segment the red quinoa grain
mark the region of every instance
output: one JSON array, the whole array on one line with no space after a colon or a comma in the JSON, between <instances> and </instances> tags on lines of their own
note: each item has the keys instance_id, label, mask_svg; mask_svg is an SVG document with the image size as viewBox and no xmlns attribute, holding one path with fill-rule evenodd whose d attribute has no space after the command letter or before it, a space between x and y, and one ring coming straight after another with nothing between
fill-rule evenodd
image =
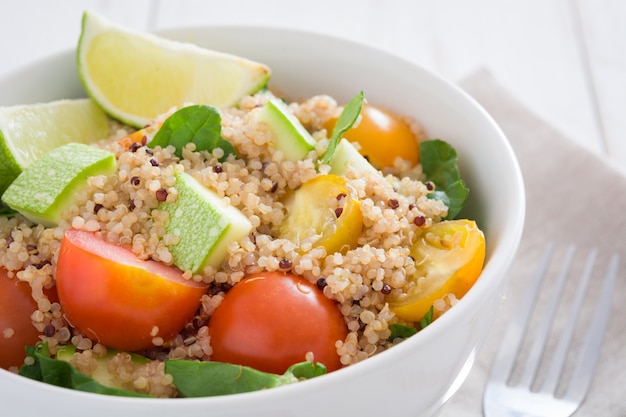
<instances>
[{"instance_id":1,"label":"red quinoa grain","mask_svg":"<svg viewBox=\"0 0 626 417\"><path fill-rule=\"evenodd\" d=\"M183 158L179 160L170 147L152 149L145 146L166 115L161 116L149 127L139 146L133 143L128 150L117 142L132 131L124 127L99 144L116 154L118 168L116 174L90 178L86 189L64 215L59 227L49 228L28 223L22 217L0 218L0 266L9 269L11 278L29 282L37 299L37 309L30 315L42 337L48 341L52 354L59 346L72 345L81 351L72 362L88 371L96 359L106 354L107 348L75 331L65 319L60 303L48 299L44 288L54 288L54 260L65 230L71 225L92 229L112 244L127 245L142 259L161 259L178 240L164 231L168 215L157 209L161 202L176 198L176 173L186 172L247 216L254 225L249 236L228 246L227 256L219 270L209 268L197 274L184 270L184 278L206 283L210 289L202 296L200 309L182 331L170 340L161 340L155 333L154 342L160 346L140 352L152 361L136 369L130 367L130 355L122 352L109 361L108 368L127 388L159 397L176 397L177 391L164 371L164 359L210 360L212 352L207 324L226 293L245 276L268 269L290 271L313 283L329 298L336 302L349 330L347 337L334 345L343 365L352 365L392 346L389 325L401 322L384 302L387 294L408 289L416 266L409 257L415 227L440 221L448 210L441 202L425 198L430 186L414 179L422 175L420 166L411 171L392 168L384 176L347 170L345 180L359 199L363 225L357 247L338 253L326 253L315 230L308 231L298 244L278 237L285 214L283 201L286 194L319 175L317 160L325 152L328 142L322 125L340 110L336 100L322 94L289 106L294 114L313 135L317 143L306 159L294 163L277 154L266 129L261 129L256 122L256 113L272 95L266 91L244 98L233 108L222 110L222 136L236 147L237 158L225 157L223 151L196 152L191 144L182 150ZM340 193L330 200L329 207L339 219L346 194ZM447 295L436 304L442 311L455 301Z\"/></svg>"}]
</instances>

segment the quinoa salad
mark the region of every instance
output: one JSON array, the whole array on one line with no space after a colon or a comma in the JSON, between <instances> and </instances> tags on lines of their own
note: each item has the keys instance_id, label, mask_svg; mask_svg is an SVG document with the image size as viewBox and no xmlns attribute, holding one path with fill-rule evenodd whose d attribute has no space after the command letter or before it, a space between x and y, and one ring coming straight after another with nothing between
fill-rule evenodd
<instances>
[{"instance_id":1,"label":"quinoa salad","mask_svg":"<svg viewBox=\"0 0 626 417\"><path fill-rule=\"evenodd\" d=\"M110 136L88 146L113 153L116 165L111 173L90 175L60 214L58 224L48 225L33 221L19 212L0 217L0 266L6 271L4 279L27 282L35 306L28 317L38 335L22 365L7 368L32 378L29 368L60 359L62 352L71 352L63 362L85 377L116 388L115 394L132 393L157 397L193 396L184 391L173 366L170 373L168 364L225 362L257 368L223 354L216 360L217 329L212 328L212 320L232 292L249 277L274 273L297 277L310 285L306 291L318 291L339 317L339 337L330 344L337 365L322 362L323 355L303 348L295 362L321 365L310 373L293 372L291 382L354 365L390 348L422 329L455 305L478 277L484 261L469 257L474 269L459 285L446 281L465 265L448 272L433 271L444 292L431 291L424 301L412 296L427 286L432 272L423 272L437 252L419 251L431 245L444 253L468 239L454 227L438 233L433 227L459 221L450 218L448 201L436 197L441 185L428 177L423 160L413 164L401 155L389 166L364 169L348 164L340 174L332 173L332 164L322 159L332 144L330 122L337 119L346 107L327 94L285 102L285 111L293 115L315 141L301 160L287 159L284 149L275 146L275 135L259 115L276 96L266 88L243 97L235 106L220 109L221 137L232 146L232 153L218 146L210 150L198 150L195 143L149 146L170 117L188 106L174 107L139 130L110 119ZM56 292L60 254L68 231L80 231L112 246L125 249L139 261L153 262L179 272L183 279L200 289L197 303L172 336L161 333L162 323L154 322L147 345L131 349L107 346L96 332L89 333L76 319L70 319L70 303L65 304L64 293ZM177 213L163 209L181 199L180 180L182 172L217 197L217 204L234 209L250 223L245 235L224 244L222 258L199 267L177 262L176 248L183 238L167 226ZM298 193L314 181L321 182L334 177L342 191L327 195L304 195L304 203L298 203ZM320 227L310 213L297 217L291 210L319 201L336 219ZM416 144L429 142L420 124L411 118L396 116L409 129ZM16 329L0 327L0 338L11 339ZM337 226L347 215L355 216L349 225ZM350 128L356 130L365 117L358 117ZM79 270L87 281L96 272ZM425 313L414 310L419 302L425 302ZM352 141L355 151L364 150L357 141ZM269 370L268 374L283 374L285 370ZM295 333L284 336L284 341L298 337ZM354 200L349 215L347 199Z\"/></svg>"}]
</instances>

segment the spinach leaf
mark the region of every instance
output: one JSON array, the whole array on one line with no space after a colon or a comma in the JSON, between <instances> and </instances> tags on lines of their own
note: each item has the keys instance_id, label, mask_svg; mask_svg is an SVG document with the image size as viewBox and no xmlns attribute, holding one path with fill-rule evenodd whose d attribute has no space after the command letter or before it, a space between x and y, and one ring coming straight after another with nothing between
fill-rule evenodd
<instances>
[{"instance_id":1,"label":"spinach leaf","mask_svg":"<svg viewBox=\"0 0 626 417\"><path fill-rule=\"evenodd\" d=\"M336 123L332 133L329 139L329 146L319 162L321 163L328 164L332 159L339 141L345 133L347 131L351 128L356 121L360 113L365 100L364 97L364 93L361 91L345 106Z\"/></svg>"},{"instance_id":2,"label":"spinach leaf","mask_svg":"<svg viewBox=\"0 0 626 417\"><path fill-rule=\"evenodd\" d=\"M47 343L43 342L35 346L27 346L26 351L27 355L35 360L33 364L22 366L19 371L20 375L42 382L62 387L86 392L110 395L134 397L147 397L147 395L105 386L91 378L77 371L72 365L67 362L51 358Z\"/></svg>"},{"instance_id":3,"label":"spinach leaf","mask_svg":"<svg viewBox=\"0 0 626 417\"><path fill-rule=\"evenodd\" d=\"M432 323L434 315L434 308L435 307L431 306L427 313L424 315L420 321L420 324L422 329L426 327Z\"/></svg>"},{"instance_id":4,"label":"spinach leaf","mask_svg":"<svg viewBox=\"0 0 626 417\"><path fill-rule=\"evenodd\" d=\"M4 217L11 218L17 214L17 212L9 207L5 205L0 203L0 217Z\"/></svg>"},{"instance_id":5,"label":"spinach leaf","mask_svg":"<svg viewBox=\"0 0 626 417\"><path fill-rule=\"evenodd\" d=\"M176 149L175 154L182 159L182 151L186 144L191 142L196 145L196 151L211 151L216 148L220 148L224 150L224 155L220 160L221 163L231 154L237 155L234 147L230 142L222 138L221 133L221 116L218 109L211 106L203 105L192 105L180 109L168 117L148 145L151 149L157 146L165 147L171 145Z\"/></svg>"},{"instance_id":6,"label":"spinach leaf","mask_svg":"<svg viewBox=\"0 0 626 417\"><path fill-rule=\"evenodd\" d=\"M390 340L393 340L397 338L407 338L412 336L418 332L418 329L394 323L390 325L391 334L390 336ZM434 314L434 309L432 305L430 308L422 318L420 321L421 330L432 323Z\"/></svg>"},{"instance_id":7,"label":"spinach leaf","mask_svg":"<svg viewBox=\"0 0 626 417\"><path fill-rule=\"evenodd\" d=\"M202 397L233 394L260 390L293 383L302 378L312 378L326 373L326 368L319 363L303 362L292 366L282 375L267 373L249 367L218 362L205 362L186 360L167 360L165 366L165 372L172 375L175 386L184 397Z\"/></svg>"},{"instance_id":8,"label":"spinach leaf","mask_svg":"<svg viewBox=\"0 0 626 417\"><path fill-rule=\"evenodd\" d=\"M428 194L428 198L440 200L444 202L448 207L448 213L445 219L454 219L462 209L467 197L469 191L460 176L457 162L458 158L455 150L451 145L444 141L439 139L434 139L420 142L420 159L424 173L428 181L430 181L435 184L435 189L432 193Z\"/></svg>"},{"instance_id":9,"label":"spinach leaf","mask_svg":"<svg viewBox=\"0 0 626 417\"><path fill-rule=\"evenodd\" d=\"M305 362L297 363L288 368L285 375L291 373L295 378L300 379L309 379L326 374L327 370L324 364L307 361Z\"/></svg>"},{"instance_id":10,"label":"spinach leaf","mask_svg":"<svg viewBox=\"0 0 626 417\"><path fill-rule=\"evenodd\" d=\"M390 325L391 334L390 336L390 340L393 340L397 338L407 338L417 333L417 329L415 328L402 325L396 323Z\"/></svg>"}]
</instances>

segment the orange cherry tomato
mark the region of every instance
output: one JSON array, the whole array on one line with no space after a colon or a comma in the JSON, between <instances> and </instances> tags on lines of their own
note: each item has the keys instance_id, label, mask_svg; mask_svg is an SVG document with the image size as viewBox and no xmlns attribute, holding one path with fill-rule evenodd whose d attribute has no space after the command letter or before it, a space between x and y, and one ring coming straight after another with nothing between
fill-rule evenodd
<instances>
[{"instance_id":1,"label":"orange cherry tomato","mask_svg":"<svg viewBox=\"0 0 626 417\"><path fill-rule=\"evenodd\" d=\"M375 168L381 169L387 167L393 167L397 157L409 161L413 167L419 163L419 145L415 136L407 124L397 116L382 108L367 103L361 109L361 119L358 125L347 131L343 136L350 141L360 144L360 153L365 156ZM324 126L330 135L338 119L334 118L327 121Z\"/></svg>"},{"instance_id":2,"label":"orange cherry tomato","mask_svg":"<svg viewBox=\"0 0 626 417\"><path fill-rule=\"evenodd\" d=\"M357 246L357 242L362 233L363 222L360 204L355 192L349 187L345 178L337 175L329 174L316 177L305 183L287 197L284 203L287 211L287 215L280 227L280 236L300 244L310 230L321 236L312 246L323 246L328 254L345 251Z\"/></svg>"},{"instance_id":3,"label":"orange cherry tomato","mask_svg":"<svg viewBox=\"0 0 626 417\"><path fill-rule=\"evenodd\" d=\"M30 317L38 307L31 295L31 289L27 282L20 281L16 278L8 278L6 269L0 267L0 367L7 369L13 366L21 366L26 356L24 348L28 345L35 345L38 341L39 332L32 324Z\"/></svg>"},{"instance_id":4,"label":"orange cherry tomato","mask_svg":"<svg viewBox=\"0 0 626 417\"><path fill-rule=\"evenodd\" d=\"M139 130L133 132L119 140L118 139L118 144L122 145L125 149L129 149L135 144L142 146L149 142L159 129L162 123L157 123L155 124L149 125Z\"/></svg>"},{"instance_id":5,"label":"orange cherry tomato","mask_svg":"<svg viewBox=\"0 0 626 417\"><path fill-rule=\"evenodd\" d=\"M416 322L420 321L428 311L435 301L450 293L454 294L459 299L464 296L478 278L482 270L485 256L485 240L483 232L479 229L474 221L462 219L440 222L426 228L411 248L411 255L415 260L417 272L411 278L416 284L408 293L397 296L391 295L387 297L390 309L404 320Z\"/></svg>"},{"instance_id":6,"label":"orange cherry tomato","mask_svg":"<svg viewBox=\"0 0 626 417\"><path fill-rule=\"evenodd\" d=\"M249 366L262 371L278 374L284 373L289 366L305 360L305 354L312 351L315 361L324 364L329 372L341 367L340 359L336 351L335 344L338 340L344 340L347 334L346 324L335 302L329 299L313 284L298 276L279 272L265 272L247 277L230 289L209 322L209 330L213 352L211 360Z\"/></svg>"},{"instance_id":7,"label":"orange cherry tomato","mask_svg":"<svg viewBox=\"0 0 626 417\"><path fill-rule=\"evenodd\" d=\"M158 262L141 260L125 248L108 243L85 231L70 229L65 233L59 253L56 271L56 282L60 304L69 322L84 334L108 347L122 350L133 351L151 347L155 336L166 341L178 333L193 316L200 304L200 299L208 286L182 278L182 271Z\"/></svg>"}]
</instances>

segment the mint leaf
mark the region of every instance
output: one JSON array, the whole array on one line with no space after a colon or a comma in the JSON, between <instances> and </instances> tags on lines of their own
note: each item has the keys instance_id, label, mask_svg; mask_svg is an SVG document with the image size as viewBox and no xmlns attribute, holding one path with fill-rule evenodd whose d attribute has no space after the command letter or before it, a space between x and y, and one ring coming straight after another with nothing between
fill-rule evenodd
<instances>
[{"instance_id":1,"label":"mint leaf","mask_svg":"<svg viewBox=\"0 0 626 417\"><path fill-rule=\"evenodd\" d=\"M224 151L224 155L220 160L221 163L231 154L236 155L236 151L231 143L221 137L221 116L218 109L211 106L203 105L192 105L180 109L167 118L157 133L148 145L151 149L157 146L165 147L171 144L175 149L175 155L182 159L182 150L189 143L194 143L196 146L196 151L212 151L216 148L220 148Z\"/></svg>"},{"instance_id":2,"label":"mint leaf","mask_svg":"<svg viewBox=\"0 0 626 417\"><path fill-rule=\"evenodd\" d=\"M218 362L205 362L186 360L167 360L165 364L165 372L172 375L175 386L184 397L202 397L233 394L254 391L281 386L297 382L301 378L312 378L326 373L326 368L318 363L304 362L293 365L282 375L263 372L250 367Z\"/></svg>"},{"instance_id":3,"label":"mint leaf","mask_svg":"<svg viewBox=\"0 0 626 417\"><path fill-rule=\"evenodd\" d=\"M332 133L329 139L329 146L319 162L324 164L328 164L331 161L336 149L338 143L341 138L353 125L356 121L360 113L365 100L364 97L364 93L361 91L345 106L336 123Z\"/></svg>"},{"instance_id":4,"label":"mint leaf","mask_svg":"<svg viewBox=\"0 0 626 417\"><path fill-rule=\"evenodd\" d=\"M444 202L448 207L448 213L445 219L447 220L454 219L462 209L468 195L469 191L461 178L457 162L458 158L455 150L451 145L444 141L439 139L434 139L420 142L420 159L424 173L428 181L430 181L435 184L435 189L432 193L428 194L428 198L440 200Z\"/></svg>"}]
</instances>

